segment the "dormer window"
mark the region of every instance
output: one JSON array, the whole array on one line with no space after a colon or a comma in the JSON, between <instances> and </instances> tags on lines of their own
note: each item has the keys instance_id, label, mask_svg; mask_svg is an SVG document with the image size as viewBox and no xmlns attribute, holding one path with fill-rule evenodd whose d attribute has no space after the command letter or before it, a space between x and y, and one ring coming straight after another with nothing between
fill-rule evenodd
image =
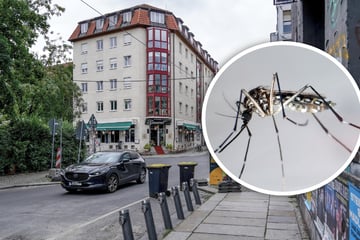
<instances>
[{"instance_id":1,"label":"dormer window","mask_svg":"<svg viewBox=\"0 0 360 240\"><path fill-rule=\"evenodd\" d=\"M104 20L102 17L101 19L97 19L96 22L96 30L94 31L98 32L103 30L102 29L104 24Z\"/></svg>"},{"instance_id":2,"label":"dormer window","mask_svg":"<svg viewBox=\"0 0 360 240\"><path fill-rule=\"evenodd\" d=\"M86 34L88 30L88 23L86 22L87 23L82 23L81 26L81 32L79 33L83 34Z\"/></svg>"},{"instance_id":3,"label":"dormer window","mask_svg":"<svg viewBox=\"0 0 360 240\"><path fill-rule=\"evenodd\" d=\"M127 12L126 12L122 14L123 20L123 24L130 24L132 17L132 13L133 12L129 11Z\"/></svg>"},{"instance_id":4,"label":"dormer window","mask_svg":"<svg viewBox=\"0 0 360 240\"><path fill-rule=\"evenodd\" d=\"M115 27L117 23L118 19L118 16L116 15L111 15L113 16L109 16L109 29L111 29Z\"/></svg>"},{"instance_id":5,"label":"dormer window","mask_svg":"<svg viewBox=\"0 0 360 240\"><path fill-rule=\"evenodd\" d=\"M164 13L157 12L151 11L150 14L150 18L151 22L155 23L164 24L165 24L165 17Z\"/></svg>"}]
</instances>

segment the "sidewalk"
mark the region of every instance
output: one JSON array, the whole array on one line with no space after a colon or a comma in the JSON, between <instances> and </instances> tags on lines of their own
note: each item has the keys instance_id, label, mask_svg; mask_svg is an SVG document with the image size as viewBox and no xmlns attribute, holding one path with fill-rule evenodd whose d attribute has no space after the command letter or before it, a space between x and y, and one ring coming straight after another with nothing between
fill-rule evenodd
<instances>
[{"instance_id":1,"label":"sidewalk","mask_svg":"<svg viewBox=\"0 0 360 240\"><path fill-rule=\"evenodd\" d=\"M59 184L58 182L52 182L50 178L46 177L49 173L49 171L40 171L42 172L30 173L25 173L13 175L0 176L0 190L10 188L17 187L38 186L42 185Z\"/></svg>"},{"instance_id":2,"label":"sidewalk","mask_svg":"<svg viewBox=\"0 0 360 240\"><path fill-rule=\"evenodd\" d=\"M227 193L218 193L214 195L189 216L187 219L182 222L168 235L163 239L168 240L213 240L258 239L309 239L302 223L301 217L297 207L295 197L283 197L266 195L250 191L245 192Z\"/></svg>"}]
</instances>

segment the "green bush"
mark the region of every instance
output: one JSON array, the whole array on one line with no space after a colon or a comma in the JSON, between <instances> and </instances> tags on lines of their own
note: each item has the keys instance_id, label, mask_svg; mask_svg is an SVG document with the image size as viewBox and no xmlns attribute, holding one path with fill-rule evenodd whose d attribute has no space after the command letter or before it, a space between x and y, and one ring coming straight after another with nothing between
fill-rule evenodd
<instances>
[{"instance_id":1,"label":"green bush","mask_svg":"<svg viewBox=\"0 0 360 240\"><path fill-rule=\"evenodd\" d=\"M0 175L6 174L15 167L16 172L32 172L46 170L51 167L52 145L52 136L48 124L35 117L27 117L25 118L17 119L5 124L0 123ZM65 122L62 125L62 143L63 147L62 156L62 167L65 167L77 161L79 141L75 139L75 130L72 124L73 123ZM58 129L55 138L56 140L54 146L54 157L53 166L55 166L56 149L60 146L60 132ZM82 144L81 156L84 156L85 152L84 148L86 144Z\"/></svg>"}]
</instances>

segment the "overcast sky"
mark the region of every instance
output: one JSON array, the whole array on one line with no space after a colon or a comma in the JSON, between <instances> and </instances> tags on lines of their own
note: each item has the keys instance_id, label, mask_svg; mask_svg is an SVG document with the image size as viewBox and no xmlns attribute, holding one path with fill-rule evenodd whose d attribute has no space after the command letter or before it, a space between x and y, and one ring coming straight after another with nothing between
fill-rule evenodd
<instances>
[{"instance_id":1,"label":"overcast sky","mask_svg":"<svg viewBox=\"0 0 360 240\"><path fill-rule=\"evenodd\" d=\"M95 9L104 14L145 3L157 7L168 10L174 13L176 17L180 17L189 28L195 35L195 39L203 44L203 48L221 65L241 50L259 43L268 42L270 33L275 31L276 27L276 10L272 0L226 0L222 1L216 0L152 0L148 1L130 0L83 0ZM55 34L59 33L62 38L66 40L70 37L78 22L84 20L99 16L99 14L85 4L80 0L54 0L52 1L66 8L65 12L62 16L53 18L50 23L51 27ZM37 46L33 49L37 52L41 52L43 41L39 40Z\"/></svg>"},{"instance_id":2,"label":"overcast sky","mask_svg":"<svg viewBox=\"0 0 360 240\"><path fill-rule=\"evenodd\" d=\"M298 46L288 45L296 43L284 42L276 42L242 53L230 60L213 80L206 95L204 109L207 114L203 114L203 127L207 141L216 150L232 130L235 119L218 115L218 113L232 116L236 116L235 104L239 97L241 88L249 91L258 86L270 86L274 72L278 73L281 89L295 92L307 84L311 84L317 91L336 104L334 108L345 120L359 125L360 114L359 97L359 91L354 81L343 66L333 58L324 57L325 53ZM295 121L302 123L308 119L309 123L304 127L296 126L288 121L283 119L281 113L276 115L283 155L285 171L285 182L282 178L279 149L274 126L271 117L261 118L254 112L248 126L252 134L251 143L246 166L241 180L258 190L278 194L290 194L305 192L324 184L332 179L343 170L352 158L349 152L331 138L327 136L320 126L309 113L294 112L287 109L286 114ZM248 136L245 130L242 135L221 153L216 154L221 166L229 173L238 178L243 163ZM338 138L347 146L352 149L358 144L359 130L339 122L331 112L327 110L316 114L329 131ZM238 130L243 122L239 119ZM307 93L315 94L308 88Z\"/></svg>"}]
</instances>

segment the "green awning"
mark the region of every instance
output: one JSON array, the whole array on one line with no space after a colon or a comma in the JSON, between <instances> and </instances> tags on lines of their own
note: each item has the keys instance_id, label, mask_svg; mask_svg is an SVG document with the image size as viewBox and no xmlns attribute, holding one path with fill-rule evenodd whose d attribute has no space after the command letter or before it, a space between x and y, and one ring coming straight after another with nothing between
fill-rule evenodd
<instances>
[{"instance_id":1,"label":"green awning","mask_svg":"<svg viewBox=\"0 0 360 240\"><path fill-rule=\"evenodd\" d=\"M116 130L128 130L131 126L133 124L130 120L129 122L122 122L104 123L98 123L96 129L98 131Z\"/></svg>"},{"instance_id":2,"label":"green awning","mask_svg":"<svg viewBox=\"0 0 360 240\"><path fill-rule=\"evenodd\" d=\"M191 124L185 123L183 123L183 126L189 130L196 130L198 127L199 126Z\"/></svg>"}]
</instances>

